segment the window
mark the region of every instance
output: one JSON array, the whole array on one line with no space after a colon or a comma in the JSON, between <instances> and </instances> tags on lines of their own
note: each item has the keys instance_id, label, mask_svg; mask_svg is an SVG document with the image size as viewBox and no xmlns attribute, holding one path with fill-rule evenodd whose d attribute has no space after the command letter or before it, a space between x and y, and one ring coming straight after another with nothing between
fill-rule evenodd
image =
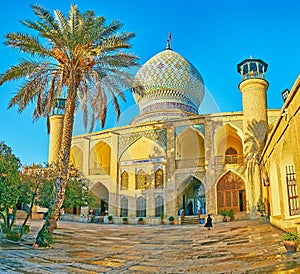
<instances>
[{"instance_id":1,"label":"window","mask_svg":"<svg viewBox=\"0 0 300 274\"><path fill-rule=\"evenodd\" d=\"M139 217L146 217L146 199L142 196L141 196L137 198L136 205L136 216Z\"/></svg>"},{"instance_id":2,"label":"window","mask_svg":"<svg viewBox=\"0 0 300 274\"><path fill-rule=\"evenodd\" d=\"M155 188L162 188L163 186L163 170L161 169L157 169L157 171L155 173Z\"/></svg>"},{"instance_id":3,"label":"window","mask_svg":"<svg viewBox=\"0 0 300 274\"><path fill-rule=\"evenodd\" d=\"M127 172L125 171L123 171L121 175L121 189L128 189L129 183L129 176Z\"/></svg>"},{"instance_id":4,"label":"window","mask_svg":"<svg viewBox=\"0 0 300 274\"><path fill-rule=\"evenodd\" d=\"M298 194L296 180L296 174L294 170L294 166L292 165L290 166L286 166L286 180L287 184L288 196L289 204L290 216L299 215L300 213L300 211L298 199Z\"/></svg>"},{"instance_id":5,"label":"window","mask_svg":"<svg viewBox=\"0 0 300 274\"><path fill-rule=\"evenodd\" d=\"M147 188L147 176L144 170L139 170L137 174L136 175L136 189L140 189L142 190Z\"/></svg>"},{"instance_id":6,"label":"window","mask_svg":"<svg viewBox=\"0 0 300 274\"><path fill-rule=\"evenodd\" d=\"M128 217L128 199L126 197L122 197L121 200L121 204L120 217Z\"/></svg>"},{"instance_id":7,"label":"window","mask_svg":"<svg viewBox=\"0 0 300 274\"><path fill-rule=\"evenodd\" d=\"M164 200L162 196L160 195L158 195L155 199L155 217L160 217L160 215L164 213Z\"/></svg>"}]
</instances>

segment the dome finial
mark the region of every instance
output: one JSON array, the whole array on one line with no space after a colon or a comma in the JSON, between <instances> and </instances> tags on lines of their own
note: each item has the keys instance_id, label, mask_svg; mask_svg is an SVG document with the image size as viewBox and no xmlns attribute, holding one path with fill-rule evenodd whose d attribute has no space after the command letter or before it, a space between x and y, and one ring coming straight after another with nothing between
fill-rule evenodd
<instances>
[{"instance_id":1,"label":"dome finial","mask_svg":"<svg viewBox=\"0 0 300 274\"><path fill-rule=\"evenodd\" d=\"M172 35L170 31L168 34L167 45L166 49L171 50L171 44L170 46L172 39Z\"/></svg>"}]
</instances>

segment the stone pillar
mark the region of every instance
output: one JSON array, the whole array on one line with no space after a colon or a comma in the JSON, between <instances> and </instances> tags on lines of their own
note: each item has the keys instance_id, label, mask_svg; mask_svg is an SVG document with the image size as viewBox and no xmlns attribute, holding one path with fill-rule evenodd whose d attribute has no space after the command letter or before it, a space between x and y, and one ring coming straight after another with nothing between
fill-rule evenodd
<instances>
[{"instance_id":1,"label":"stone pillar","mask_svg":"<svg viewBox=\"0 0 300 274\"><path fill-rule=\"evenodd\" d=\"M176 169L175 162L175 152L176 148L175 137L175 132L173 127L168 127L166 128L167 132L166 137L167 138L166 159L167 160L165 176L166 181L165 184L165 194L164 198L165 208L165 212L166 216L171 216L169 215L176 216L177 214L177 202L176 204L177 196L177 191L176 193L177 185L175 173Z\"/></svg>"},{"instance_id":2,"label":"stone pillar","mask_svg":"<svg viewBox=\"0 0 300 274\"><path fill-rule=\"evenodd\" d=\"M119 163L118 155L119 141L119 134L112 132L111 141L111 150L110 171L110 180L111 180L109 188L109 201L110 215L119 216L120 214L120 184Z\"/></svg>"}]
</instances>

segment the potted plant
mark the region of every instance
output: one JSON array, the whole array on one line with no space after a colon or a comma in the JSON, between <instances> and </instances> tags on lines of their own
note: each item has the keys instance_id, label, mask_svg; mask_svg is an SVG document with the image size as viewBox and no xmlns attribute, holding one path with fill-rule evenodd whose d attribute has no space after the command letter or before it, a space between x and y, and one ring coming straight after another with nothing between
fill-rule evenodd
<instances>
[{"instance_id":1,"label":"potted plant","mask_svg":"<svg viewBox=\"0 0 300 274\"><path fill-rule=\"evenodd\" d=\"M262 222L266 221L267 220L266 211L266 206L264 200L261 198L260 198L257 203L256 206L257 206L257 210L260 214L260 218Z\"/></svg>"},{"instance_id":2,"label":"potted plant","mask_svg":"<svg viewBox=\"0 0 300 274\"><path fill-rule=\"evenodd\" d=\"M234 210L232 209L231 208L228 212L227 221L231 221L234 220Z\"/></svg>"},{"instance_id":3,"label":"potted plant","mask_svg":"<svg viewBox=\"0 0 300 274\"><path fill-rule=\"evenodd\" d=\"M140 225L144 224L144 220L143 217L139 217L138 220L138 224L142 224Z\"/></svg>"},{"instance_id":4,"label":"potted plant","mask_svg":"<svg viewBox=\"0 0 300 274\"><path fill-rule=\"evenodd\" d=\"M227 211L224 209L223 208L220 212L221 216L223 216L223 222L227 222L228 211Z\"/></svg>"},{"instance_id":5,"label":"potted plant","mask_svg":"<svg viewBox=\"0 0 300 274\"><path fill-rule=\"evenodd\" d=\"M284 245L287 251L295 252L297 249L300 239L300 234L297 232L287 232L283 234L283 237Z\"/></svg>"},{"instance_id":6,"label":"potted plant","mask_svg":"<svg viewBox=\"0 0 300 274\"><path fill-rule=\"evenodd\" d=\"M169 224L173 225L174 223L174 218L175 217L171 216L167 219L169 219Z\"/></svg>"},{"instance_id":7,"label":"potted plant","mask_svg":"<svg viewBox=\"0 0 300 274\"><path fill-rule=\"evenodd\" d=\"M165 224L164 219L164 213L161 213L160 216L160 224L163 225Z\"/></svg>"},{"instance_id":8,"label":"potted plant","mask_svg":"<svg viewBox=\"0 0 300 274\"><path fill-rule=\"evenodd\" d=\"M108 217L108 221L109 223L113 223L113 216L109 215Z\"/></svg>"},{"instance_id":9,"label":"potted plant","mask_svg":"<svg viewBox=\"0 0 300 274\"><path fill-rule=\"evenodd\" d=\"M122 218L123 224L128 224L128 218L127 217L124 217Z\"/></svg>"}]
</instances>

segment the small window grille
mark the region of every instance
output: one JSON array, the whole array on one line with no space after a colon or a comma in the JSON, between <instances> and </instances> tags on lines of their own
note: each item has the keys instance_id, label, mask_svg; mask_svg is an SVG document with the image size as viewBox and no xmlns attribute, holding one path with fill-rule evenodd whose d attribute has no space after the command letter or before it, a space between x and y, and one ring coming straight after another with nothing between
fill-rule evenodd
<instances>
[{"instance_id":1,"label":"small window grille","mask_svg":"<svg viewBox=\"0 0 300 274\"><path fill-rule=\"evenodd\" d=\"M292 165L290 166L286 166L286 178L288 194L288 198L289 206L290 216L299 215L300 213L299 202L298 197L298 193L296 181L296 174L294 171L294 166Z\"/></svg>"}]
</instances>

